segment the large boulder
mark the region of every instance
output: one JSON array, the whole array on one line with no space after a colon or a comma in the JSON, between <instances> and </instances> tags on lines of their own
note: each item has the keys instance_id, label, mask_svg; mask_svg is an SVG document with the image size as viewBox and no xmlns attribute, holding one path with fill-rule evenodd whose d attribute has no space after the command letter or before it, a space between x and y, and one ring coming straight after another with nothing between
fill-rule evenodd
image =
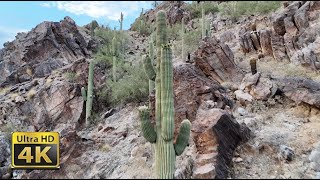
<instances>
[{"instance_id":1,"label":"large boulder","mask_svg":"<svg viewBox=\"0 0 320 180\"><path fill-rule=\"evenodd\" d=\"M205 37L200 43L198 50L194 52L194 60L195 64L207 77L220 83L227 81L238 82L242 79L243 75L239 71L236 66L234 61L234 57L233 53L229 47L229 46L221 42L214 37Z\"/></svg>"}]
</instances>

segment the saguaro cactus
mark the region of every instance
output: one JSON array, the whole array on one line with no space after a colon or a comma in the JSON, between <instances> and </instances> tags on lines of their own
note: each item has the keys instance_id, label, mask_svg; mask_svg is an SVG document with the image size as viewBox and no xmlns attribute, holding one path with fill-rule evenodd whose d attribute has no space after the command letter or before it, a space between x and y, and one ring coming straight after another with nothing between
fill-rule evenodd
<instances>
[{"instance_id":1,"label":"saguaro cactus","mask_svg":"<svg viewBox=\"0 0 320 180\"><path fill-rule=\"evenodd\" d=\"M166 16L165 11L162 10L157 13L157 60L155 85L156 89L156 113L155 117L156 123L155 127L151 124L149 110L149 108L145 106L139 107L139 112L141 123L141 127L143 134L147 141L155 144L155 169L157 178L164 179L171 179L174 177L175 163L176 156L181 154L188 144L190 134L191 124L189 120L184 120L181 125L179 134L175 144L173 144L174 134L174 109L173 86L173 74L172 55L172 51L169 45L167 45L166 24L165 18ZM146 64L145 67L149 67Z\"/></svg>"},{"instance_id":2,"label":"saguaro cactus","mask_svg":"<svg viewBox=\"0 0 320 180\"><path fill-rule=\"evenodd\" d=\"M118 52L117 48L118 49L117 47L118 45L116 37L114 36L112 40L112 51L113 57L112 68L113 80L115 83L117 79L116 74L116 62L117 64L116 57L118 56Z\"/></svg>"},{"instance_id":3,"label":"saguaro cactus","mask_svg":"<svg viewBox=\"0 0 320 180\"><path fill-rule=\"evenodd\" d=\"M86 95L86 91L84 87L81 88L81 93L84 101L86 101L87 96Z\"/></svg>"},{"instance_id":4,"label":"saguaro cactus","mask_svg":"<svg viewBox=\"0 0 320 180\"><path fill-rule=\"evenodd\" d=\"M181 46L182 50L181 55L183 61L187 61L185 59L185 46L184 48L185 44L184 46L185 42L184 40L185 32L185 26L184 22L185 24L185 19L183 16L182 20L182 24L181 35L182 40L181 41Z\"/></svg>"},{"instance_id":5,"label":"saguaro cactus","mask_svg":"<svg viewBox=\"0 0 320 180\"><path fill-rule=\"evenodd\" d=\"M120 24L120 31L122 31L123 19L123 15L121 11L121 13L119 22Z\"/></svg>"},{"instance_id":6,"label":"saguaro cactus","mask_svg":"<svg viewBox=\"0 0 320 180\"><path fill-rule=\"evenodd\" d=\"M149 55L152 67L154 67L154 47L153 42L153 38L151 35L151 39L149 43ZM155 87L155 83L154 80L149 80L149 94L151 94Z\"/></svg>"},{"instance_id":7,"label":"saguaro cactus","mask_svg":"<svg viewBox=\"0 0 320 180\"><path fill-rule=\"evenodd\" d=\"M89 119L91 116L92 107L93 97L93 86L94 70L94 62L91 61L89 65L89 69L88 82L87 99L86 104L86 125L87 127L90 123Z\"/></svg>"},{"instance_id":8,"label":"saguaro cactus","mask_svg":"<svg viewBox=\"0 0 320 180\"><path fill-rule=\"evenodd\" d=\"M202 26L201 25L202 29L202 37L203 39L206 35L206 30L205 21L206 23L205 18L205 14L204 7L203 6L205 5L202 5L201 10L202 14L202 18L201 22Z\"/></svg>"}]
</instances>

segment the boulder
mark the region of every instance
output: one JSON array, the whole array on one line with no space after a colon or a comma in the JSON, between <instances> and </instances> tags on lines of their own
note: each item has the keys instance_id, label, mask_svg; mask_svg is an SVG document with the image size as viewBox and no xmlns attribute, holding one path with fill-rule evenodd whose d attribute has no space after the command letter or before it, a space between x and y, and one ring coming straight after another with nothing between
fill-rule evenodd
<instances>
[{"instance_id":1,"label":"boulder","mask_svg":"<svg viewBox=\"0 0 320 180\"><path fill-rule=\"evenodd\" d=\"M211 79L221 83L225 81L239 82L243 76L236 67L234 60L234 56L230 48L225 44L220 42L214 37L210 38L208 37L203 39L200 43L198 50L194 52L194 61L196 66L207 76Z\"/></svg>"}]
</instances>

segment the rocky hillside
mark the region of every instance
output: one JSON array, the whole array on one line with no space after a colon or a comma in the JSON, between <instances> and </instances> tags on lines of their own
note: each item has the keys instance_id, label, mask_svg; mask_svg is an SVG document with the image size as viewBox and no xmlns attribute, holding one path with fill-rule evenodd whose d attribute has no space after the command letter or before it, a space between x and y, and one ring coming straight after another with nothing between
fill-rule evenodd
<instances>
[{"instance_id":1,"label":"rocky hillside","mask_svg":"<svg viewBox=\"0 0 320 180\"><path fill-rule=\"evenodd\" d=\"M142 83L134 86L129 82L140 83L138 76L132 80L129 73L137 73L141 71L140 56L149 52L150 41L154 36L153 30L143 34L138 23L143 22L151 29L155 27L156 13L160 10L165 10L167 14L168 36L173 38L178 32L174 29L183 19L190 37L185 37L187 42L197 39L184 47L194 50L186 57L180 56L182 39L179 35L169 41L174 48L173 71L174 115L175 135L178 134L181 122L185 119L189 119L192 125L188 148L176 160L175 178L198 178L202 179L221 178L320 178L320 74L320 45L319 41L320 19L320 3L315 1L283 1L277 10L263 15L247 15L234 19L213 8L207 8L205 17L208 27L205 37L201 38L201 19L188 3L167 1L142 14L129 30L123 32L128 36L118 45L123 63L119 63L116 75L118 83L109 81L113 76L111 51L112 39L109 35L117 33L99 26L94 32L89 25L80 28L71 18L66 17L59 22L43 22L26 33L19 33L14 41L6 43L0 53L0 175L2 179L36 178L154 178L154 146L145 140L141 132L138 109L140 105L151 105L151 117L155 117L155 102L154 93L139 96L115 104L111 99L122 97L113 89L116 85L123 89L144 89ZM11 131L54 131L60 133L60 170L11 170L10 135ZM85 127L86 104L80 90L88 85L88 74L89 62L98 61L94 67L93 122L89 127ZM214 1L212 7L222 7L232 2ZM192 6L199 7L207 2L196 2ZM199 33L200 38L191 38L192 33ZM145 90L132 90L130 96ZM129 69L138 66L140 69Z\"/></svg>"}]
</instances>

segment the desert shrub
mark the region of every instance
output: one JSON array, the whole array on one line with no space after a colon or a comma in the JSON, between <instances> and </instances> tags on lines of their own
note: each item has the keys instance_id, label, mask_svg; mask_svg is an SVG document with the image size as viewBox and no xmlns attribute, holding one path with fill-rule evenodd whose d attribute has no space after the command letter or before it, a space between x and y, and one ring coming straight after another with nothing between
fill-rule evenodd
<instances>
[{"instance_id":1,"label":"desert shrub","mask_svg":"<svg viewBox=\"0 0 320 180\"><path fill-rule=\"evenodd\" d=\"M64 77L70 82L75 82L73 81L77 78L77 74L74 72L66 72L65 74L64 72Z\"/></svg>"},{"instance_id":2,"label":"desert shrub","mask_svg":"<svg viewBox=\"0 0 320 180\"><path fill-rule=\"evenodd\" d=\"M281 5L281 1L230 1L228 2L224 2L219 5L219 10L222 14L223 15L236 19L244 15L263 15L269 13L278 9Z\"/></svg>"},{"instance_id":3,"label":"desert shrub","mask_svg":"<svg viewBox=\"0 0 320 180\"><path fill-rule=\"evenodd\" d=\"M118 80L119 81L114 82L112 81L112 77L108 78L106 84L106 86L99 95L103 96L104 98L108 98L110 103L115 106L116 105L132 102L138 102L148 97L148 80L145 73L143 69L141 69L142 65L141 63L138 63L134 65L124 64L124 63L119 65L120 69L123 73Z\"/></svg>"},{"instance_id":4,"label":"desert shrub","mask_svg":"<svg viewBox=\"0 0 320 180\"><path fill-rule=\"evenodd\" d=\"M196 18L201 18L202 6L204 7L205 14L211 13L215 13L219 11L218 5L214 2L206 1L201 2L203 3L197 4L197 2L193 2L187 5L186 9L191 12L191 16L193 19Z\"/></svg>"}]
</instances>

